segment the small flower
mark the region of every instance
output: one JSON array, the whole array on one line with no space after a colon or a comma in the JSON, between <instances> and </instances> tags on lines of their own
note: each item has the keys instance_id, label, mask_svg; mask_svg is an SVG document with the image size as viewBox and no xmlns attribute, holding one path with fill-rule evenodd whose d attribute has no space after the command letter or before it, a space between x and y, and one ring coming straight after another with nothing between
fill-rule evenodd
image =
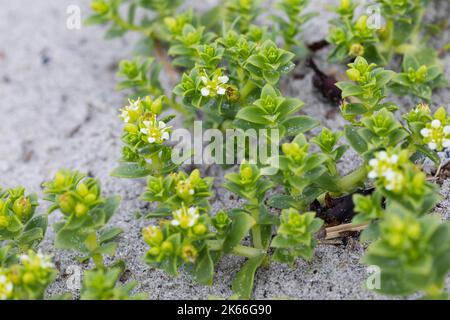
<instances>
[{"instance_id":1,"label":"small flower","mask_svg":"<svg viewBox=\"0 0 450 320\"><path fill-rule=\"evenodd\" d=\"M143 127L141 127L140 132L145 135L145 140L150 143L157 143L159 144L166 140L170 138L169 132L171 127L166 125L163 121L157 121L156 116L152 116L152 118L148 120L143 120Z\"/></svg>"},{"instance_id":2,"label":"small flower","mask_svg":"<svg viewBox=\"0 0 450 320\"><path fill-rule=\"evenodd\" d=\"M194 187L193 187L191 182L189 178L185 179L187 180L182 180L177 183L176 190L177 194L181 197L184 198L194 195L195 191Z\"/></svg>"},{"instance_id":3,"label":"small flower","mask_svg":"<svg viewBox=\"0 0 450 320\"><path fill-rule=\"evenodd\" d=\"M13 284L4 273L1 272L1 269L0 271L0 300L5 300L11 297L11 295L13 291Z\"/></svg>"},{"instance_id":4,"label":"small flower","mask_svg":"<svg viewBox=\"0 0 450 320\"><path fill-rule=\"evenodd\" d=\"M129 100L129 105L121 109L121 114L118 116L126 123L134 122L138 119L140 112L140 99L138 99L134 101L133 100Z\"/></svg>"},{"instance_id":5,"label":"small flower","mask_svg":"<svg viewBox=\"0 0 450 320\"><path fill-rule=\"evenodd\" d=\"M387 190L395 192L401 190L405 179L403 174L398 165L399 160L399 156L396 154L389 154L385 151L381 151L375 154L375 158L371 159L368 164L369 164L370 170L368 174L368 178L373 179L378 179L383 185Z\"/></svg>"},{"instance_id":6,"label":"small flower","mask_svg":"<svg viewBox=\"0 0 450 320\"><path fill-rule=\"evenodd\" d=\"M51 261L51 257L43 254L41 252L35 253L31 251L30 250L28 254L22 254L20 257L20 262L26 267L32 269L42 269L46 270L54 268L54 266L52 262Z\"/></svg>"},{"instance_id":7,"label":"small flower","mask_svg":"<svg viewBox=\"0 0 450 320\"><path fill-rule=\"evenodd\" d=\"M229 80L229 77L225 75L214 75L212 81L211 79L210 81L205 72L205 76L201 76L200 78L203 84L204 84L204 88L203 86L200 91L202 95L203 96L208 97L213 97L216 95L223 95L226 93L227 87L224 85L227 84Z\"/></svg>"},{"instance_id":8,"label":"small flower","mask_svg":"<svg viewBox=\"0 0 450 320\"><path fill-rule=\"evenodd\" d=\"M428 145L431 150L442 151L442 149L450 147L450 125L443 125L442 121L438 119L435 119L430 122L426 124L425 128L421 129L420 133L423 138L423 142Z\"/></svg>"},{"instance_id":9,"label":"small flower","mask_svg":"<svg viewBox=\"0 0 450 320\"><path fill-rule=\"evenodd\" d=\"M181 209L176 210L173 214L173 219L170 223L174 226L179 226L184 229L190 228L191 227L195 225L199 217L198 208L194 207L190 207L189 209L183 206Z\"/></svg>"}]
</instances>

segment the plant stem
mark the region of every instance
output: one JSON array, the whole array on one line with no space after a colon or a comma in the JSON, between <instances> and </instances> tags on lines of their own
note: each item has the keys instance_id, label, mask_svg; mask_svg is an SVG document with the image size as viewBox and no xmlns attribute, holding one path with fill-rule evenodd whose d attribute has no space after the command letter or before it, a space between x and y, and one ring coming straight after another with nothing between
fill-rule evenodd
<instances>
[{"instance_id":1,"label":"plant stem","mask_svg":"<svg viewBox=\"0 0 450 320\"><path fill-rule=\"evenodd\" d=\"M251 230L252 234L252 238L253 244L256 248L260 249L264 248L263 247L261 232L261 228L258 222L259 222L259 202L256 198L252 200L251 199L250 204L254 207L251 211L251 216L255 219L256 223L252 228Z\"/></svg>"},{"instance_id":2,"label":"plant stem","mask_svg":"<svg viewBox=\"0 0 450 320\"><path fill-rule=\"evenodd\" d=\"M250 93L256 88L256 84L253 81L249 80L248 80L246 84L241 88L240 93L240 100L243 101L247 98Z\"/></svg>"},{"instance_id":3,"label":"plant stem","mask_svg":"<svg viewBox=\"0 0 450 320\"><path fill-rule=\"evenodd\" d=\"M348 193L353 191L358 184L359 184L366 179L367 175L367 170L365 164L363 164L363 165L354 171L338 180L337 184L340 190L342 190L342 193Z\"/></svg>"}]
</instances>

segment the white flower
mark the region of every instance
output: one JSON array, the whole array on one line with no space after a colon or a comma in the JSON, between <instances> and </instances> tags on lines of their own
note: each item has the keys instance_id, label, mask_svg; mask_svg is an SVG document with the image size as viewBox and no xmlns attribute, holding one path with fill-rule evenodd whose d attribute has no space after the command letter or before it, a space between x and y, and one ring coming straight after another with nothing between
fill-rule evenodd
<instances>
[{"instance_id":1,"label":"white flower","mask_svg":"<svg viewBox=\"0 0 450 320\"><path fill-rule=\"evenodd\" d=\"M369 172L368 177L369 179L373 179L377 178L378 174L376 172L372 170L372 171Z\"/></svg>"},{"instance_id":2,"label":"white flower","mask_svg":"<svg viewBox=\"0 0 450 320\"><path fill-rule=\"evenodd\" d=\"M431 122L431 126L436 129L441 127L441 121L437 119L435 119Z\"/></svg>"},{"instance_id":3,"label":"white flower","mask_svg":"<svg viewBox=\"0 0 450 320\"><path fill-rule=\"evenodd\" d=\"M192 186L190 179L189 178L185 180L183 180L178 182L177 187L177 192L181 195L187 194L192 195L196 192Z\"/></svg>"},{"instance_id":4,"label":"white flower","mask_svg":"<svg viewBox=\"0 0 450 320\"><path fill-rule=\"evenodd\" d=\"M430 133L430 130L426 128L423 128L420 132L423 137L429 137Z\"/></svg>"},{"instance_id":5,"label":"white flower","mask_svg":"<svg viewBox=\"0 0 450 320\"><path fill-rule=\"evenodd\" d=\"M143 121L143 125L145 126L140 129L140 132L147 136L147 141L150 143L160 143L170 138L169 130L170 128L162 121L158 121L156 120L156 116L154 116L151 120L147 120Z\"/></svg>"},{"instance_id":6,"label":"white flower","mask_svg":"<svg viewBox=\"0 0 450 320\"><path fill-rule=\"evenodd\" d=\"M229 80L229 76L223 75L219 76L216 73L211 81L207 76L201 76L200 78L202 82L205 86L200 89L202 96L209 97L207 96L213 97L216 95L224 95L226 92L226 88L225 84L227 84Z\"/></svg>"},{"instance_id":7,"label":"white flower","mask_svg":"<svg viewBox=\"0 0 450 320\"><path fill-rule=\"evenodd\" d=\"M428 147L432 150L436 150L437 148L437 143L433 142L429 142L428 145Z\"/></svg>"},{"instance_id":8,"label":"white flower","mask_svg":"<svg viewBox=\"0 0 450 320\"><path fill-rule=\"evenodd\" d=\"M444 143L442 144L444 148L450 148L450 139L446 139L442 142Z\"/></svg>"},{"instance_id":9,"label":"white flower","mask_svg":"<svg viewBox=\"0 0 450 320\"><path fill-rule=\"evenodd\" d=\"M384 186L388 190L392 191L396 191L401 190L404 179L402 172L400 171L398 162L400 157L396 154L389 155L386 151L381 151L375 154L375 158L371 159L368 163L371 169L368 174L368 179L378 179Z\"/></svg>"},{"instance_id":10,"label":"white flower","mask_svg":"<svg viewBox=\"0 0 450 320\"><path fill-rule=\"evenodd\" d=\"M184 208L179 209L174 212L173 213L173 219L170 223L174 226L179 226L184 229L190 228L190 227L194 226L198 219L200 215L198 213L198 209L195 207L190 207L188 210L186 207L182 207Z\"/></svg>"},{"instance_id":11,"label":"white flower","mask_svg":"<svg viewBox=\"0 0 450 320\"><path fill-rule=\"evenodd\" d=\"M224 95L226 93L226 89L222 87L218 87L217 92L218 95Z\"/></svg>"},{"instance_id":12,"label":"white flower","mask_svg":"<svg viewBox=\"0 0 450 320\"><path fill-rule=\"evenodd\" d=\"M202 96L208 96L210 95L210 91L209 86L207 87L203 87L201 90L201 92Z\"/></svg>"},{"instance_id":13,"label":"white flower","mask_svg":"<svg viewBox=\"0 0 450 320\"><path fill-rule=\"evenodd\" d=\"M135 121L137 116L138 116L139 109L140 99L138 99L135 101L129 100L129 105L120 110L122 112L119 116L125 123L129 123L131 119L131 121Z\"/></svg>"},{"instance_id":14,"label":"white flower","mask_svg":"<svg viewBox=\"0 0 450 320\"><path fill-rule=\"evenodd\" d=\"M33 268L50 269L54 267L53 263L51 261L51 257L43 254L39 251L38 253L23 254L20 257L20 261L23 265L32 267Z\"/></svg>"},{"instance_id":15,"label":"white flower","mask_svg":"<svg viewBox=\"0 0 450 320\"><path fill-rule=\"evenodd\" d=\"M225 84L228 83L229 79L229 77L227 76L221 76L219 77L218 78L218 79L221 84Z\"/></svg>"}]
</instances>

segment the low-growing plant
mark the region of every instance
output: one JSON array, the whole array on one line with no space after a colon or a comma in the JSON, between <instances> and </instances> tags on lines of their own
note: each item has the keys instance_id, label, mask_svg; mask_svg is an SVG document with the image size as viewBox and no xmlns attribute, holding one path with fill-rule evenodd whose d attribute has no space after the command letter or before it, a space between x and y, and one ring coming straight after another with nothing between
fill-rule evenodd
<instances>
[{"instance_id":1,"label":"low-growing plant","mask_svg":"<svg viewBox=\"0 0 450 320\"><path fill-rule=\"evenodd\" d=\"M389 65L397 55L401 55L403 60L401 73L396 76L391 87L393 93L403 95L413 95L430 103L433 89L449 85L443 74L438 57L438 50L427 44L428 40L425 34L426 25L422 21L429 1L418 0L414 1L392 1L376 0L366 8L370 15L366 14L356 17L354 13L359 3L351 0L342 0L335 11L340 17L331 21L330 33L326 40L334 46L329 56L330 61L346 62L360 56L372 63L380 65Z\"/></svg>"},{"instance_id":2,"label":"low-growing plant","mask_svg":"<svg viewBox=\"0 0 450 320\"><path fill-rule=\"evenodd\" d=\"M336 84L342 91L341 114L348 122L342 132L327 129L311 132L321 122L308 116L297 114L304 102L284 96L279 81L295 67L293 61L305 55L305 46L298 36L302 25L314 15L302 13L308 1L279 1L278 6L285 15L274 15L275 25L260 25L257 21L262 8L256 0L230 0L220 7L214 7L203 15L190 10L183 12L155 10L156 6L146 6L157 13L153 21L144 26L120 23L122 30L137 30L156 45L152 51L174 83L171 99L162 95L161 87L148 80L151 73L148 65L140 66L139 62L121 63L121 73L129 80L137 79L136 83L126 81L126 87L138 92L119 115L124 122L122 162L111 174L121 178L147 178L147 187L140 200L156 204L144 217L153 221L141 231L148 248L143 261L176 277L182 269L191 274L198 282L209 285L213 284L215 267L223 255L234 255L248 258L231 283L235 298L251 298L257 269L274 261L294 265L297 258L312 259L323 222L312 209L325 206L333 199L353 196L356 214L352 223L367 225L360 240L371 242L362 262L379 266L382 274L380 293L402 295L423 292L428 299L444 297L443 282L450 268L447 257L449 253L448 225L429 213L439 200L437 186L429 181L420 165L427 157L440 164L439 152L450 145L449 118L442 107L433 116L427 104L420 104L413 110L403 115L403 123L395 116L398 106L386 100L391 93L415 95L418 99L430 103L432 90L445 84L435 52L425 51L421 44L422 18L427 1L377 1L388 22L383 30L370 28L368 16L354 17L356 5L353 1L342 1L337 11L341 19L334 21L328 41L336 46L331 55L332 61L349 61L348 80ZM281 152L264 161L253 161L246 147L242 150L246 158L237 171L226 175L224 187L246 201L239 207L212 212L209 201L213 197L211 177L203 177L198 169L183 171L182 161L173 162L175 150L169 140L176 125L167 125L174 116L162 116L169 109L176 109L190 123L197 118L203 120L207 128L244 130L253 129L279 130L279 143L271 147ZM337 164L350 147L363 159L360 167L345 175L340 174ZM397 53L403 55L403 72L397 73L379 66L388 64ZM96 12L104 17L95 21L117 24L117 13ZM220 11L224 13L224 22L221 27L216 17ZM118 8L122 0L113 5Z\"/></svg>"}]
</instances>

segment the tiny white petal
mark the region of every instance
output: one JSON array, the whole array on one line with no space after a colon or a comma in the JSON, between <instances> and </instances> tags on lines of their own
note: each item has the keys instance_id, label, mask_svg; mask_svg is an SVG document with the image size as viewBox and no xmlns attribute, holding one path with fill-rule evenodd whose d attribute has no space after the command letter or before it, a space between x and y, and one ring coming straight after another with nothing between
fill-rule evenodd
<instances>
[{"instance_id":1,"label":"tiny white petal","mask_svg":"<svg viewBox=\"0 0 450 320\"><path fill-rule=\"evenodd\" d=\"M445 139L442 144L444 148L450 148L450 139Z\"/></svg>"},{"instance_id":2,"label":"tiny white petal","mask_svg":"<svg viewBox=\"0 0 450 320\"><path fill-rule=\"evenodd\" d=\"M181 223L177 220L172 220L171 223L173 226L179 226L180 224Z\"/></svg>"},{"instance_id":3,"label":"tiny white petal","mask_svg":"<svg viewBox=\"0 0 450 320\"><path fill-rule=\"evenodd\" d=\"M227 76L222 76L218 77L219 82L223 84L227 83L229 81L229 77Z\"/></svg>"},{"instance_id":4,"label":"tiny white petal","mask_svg":"<svg viewBox=\"0 0 450 320\"><path fill-rule=\"evenodd\" d=\"M153 137L149 137L148 140L149 143L153 143L157 140Z\"/></svg>"},{"instance_id":5,"label":"tiny white petal","mask_svg":"<svg viewBox=\"0 0 450 320\"><path fill-rule=\"evenodd\" d=\"M369 161L369 165L372 167L374 167L378 166L379 161L376 159L372 159Z\"/></svg>"},{"instance_id":6,"label":"tiny white petal","mask_svg":"<svg viewBox=\"0 0 450 320\"><path fill-rule=\"evenodd\" d=\"M450 133L450 125L449 127L448 125L444 127L443 131L445 135L449 135Z\"/></svg>"},{"instance_id":7,"label":"tiny white petal","mask_svg":"<svg viewBox=\"0 0 450 320\"><path fill-rule=\"evenodd\" d=\"M436 119L431 122L431 126L434 128L439 128L441 125L441 121L437 119Z\"/></svg>"},{"instance_id":8,"label":"tiny white petal","mask_svg":"<svg viewBox=\"0 0 450 320\"><path fill-rule=\"evenodd\" d=\"M194 194L194 190L192 189L190 189L189 192L190 195L193 195ZM449 141L450 141L450 140L449 139Z\"/></svg>"},{"instance_id":9,"label":"tiny white petal","mask_svg":"<svg viewBox=\"0 0 450 320\"><path fill-rule=\"evenodd\" d=\"M164 132L162 135L162 139L164 140L168 140L169 138L170 137L168 132Z\"/></svg>"},{"instance_id":10,"label":"tiny white petal","mask_svg":"<svg viewBox=\"0 0 450 320\"><path fill-rule=\"evenodd\" d=\"M430 130L426 128L423 128L420 132L423 137L428 137L430 133Z\"/></svg>"},{"instance_id":11,"label":"tiny white petal","mask_svg":"<svg viewBox=\"0 0 450 320\"><path fill-rule=\"evenodd\" d=\"M146 128L141 128L140 131L141 133L146 134L148 133L148 129Z\"/></svg>"},{"instance_id":12,"label":"tiny white petal","mask_svg":"<svg viewBox=\"0 0 450 320\"><path fill-rule=\"evenodd\" d=\"M163 121L159 121L159 123L158 124L160 129L161 129L166 127L166 125Z\"/></svg>"},{"instance_id":13,"label":"tiny white petal","mask_svg":"<svg viewBox=\"0 0 450 320\"><path fill-rule=\"evenodd\" d=\"M377 173L374 171L370 171L368 175L369 178L372 179L373 179L377 178Z\"/></svg>"},{"instance_id":14,"label":"tiny white petal","mask_svg":"<svg viewBox=\"0 0 450 320\"><path fill-rule=\"evenodd\" d=\"M430 142L429 144L428 142L428 147L433 150L436 150L437 148L437 144L434 142Z\"/></svg>"},{"instance_id":15,"label":"tiny white petal","mask_svg":"<svg viewBox=\"0 0 450 320\"><path fill-rule=\"evenodd\" d=\"M203 83L206 84L208 83L208 79L204 76L200 76L202 77L200 78Z\"/></svg>"},{"instance_id":16,"label":"tiny white petal","mask_svg":"<svg viewBox=\"0 0 450 320\"><path fill-rule=\"evenodd\" d=\"M226 93L226 89L222 87L218 87L217 92L218 95L224 95Z\"/></svg>"},{"instance_id":17,"label":"tiny white petal","mask_svg":"<svg viewBox=\"0 0 450 320\"><path fill-rule=\"evenodd\" d=\"M398 156L396 155L392 155L391 158L391 162L395 164L396 163L398 162Z\"/></svg>"},{"instance_id":18,"label":"tiny white petal","mask_svg":"<svg viewBox=\"0 0 450 320\"><path fill-rule=\"evenodd\" d=\"M377 156L377 158L382 160L386 160L388 156L386 152L384 151L380 151Z\"/></svg>"},{"instance_id":19,"label":"tiny white petal","mask_svg":"<svg viewBox=\"0 0 450 320\"><path fill-rule=\"evenodd\" d=\"M206 87L205 87L201 89L201 92L202 96L209 96L210 92L210 90Z\"/></svg>"}]
</instances>

